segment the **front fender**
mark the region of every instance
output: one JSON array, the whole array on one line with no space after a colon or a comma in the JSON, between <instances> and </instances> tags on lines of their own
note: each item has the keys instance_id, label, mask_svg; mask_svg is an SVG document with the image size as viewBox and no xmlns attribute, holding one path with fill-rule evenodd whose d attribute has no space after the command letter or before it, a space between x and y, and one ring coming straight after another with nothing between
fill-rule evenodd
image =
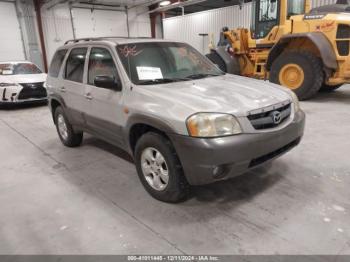
<instances>
[{"instance_id":1,"label":"front fender","mask_svg":"<svg viewBox=\"0 0 350 262\"><path fill-rule=\"evenodd\" d=\"M124 135L125 144L128 145L128 148L131 153L132 151L131 146L129 140L130 130L131 132L132 127L138 124L145 125L147 125L154 128L159 130L167 134L173 134L177 133L176 130L171 124L164 120L160 118L158 118L154 116L150 116L145 114L137 113L138 114L134 114L129 117L123 131Z\"/></svg>"},{"instance_id":2,"label":"front fender","mask_svg":"<svg viewBox=\"0 0 350 262\"><path fill-rule=\"evenodd\" d=\"M282 37L279 42L275 44L271 50L266 64L267 70L270 70L273 62L283 51L287 44L294 39L298 39L303 38L309 39L318 49L320 53L323 63L327 68L332 69L337 69L338 65L335 52L332 45L323 33L317 32L313 32L311 33L307 33L289 34Z\"/></svg>"}]
</instances>

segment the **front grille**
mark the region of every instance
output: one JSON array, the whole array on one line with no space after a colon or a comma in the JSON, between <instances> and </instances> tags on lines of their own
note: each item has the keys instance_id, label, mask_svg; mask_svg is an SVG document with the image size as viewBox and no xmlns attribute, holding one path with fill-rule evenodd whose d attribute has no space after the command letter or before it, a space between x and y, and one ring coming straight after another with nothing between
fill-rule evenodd
<instances>
[{"instance_id":1,"label":"front grille","mask_svg":"<svg viewBox=\"0 0 350 262\"><path fill-rule=\"evenodd\" d=\"M336 38L339 39L345 39L350 38L350 26L345 24L342 24L338 25L338 26Z\"/></svg>"},{"instance_id":2,"label":"front grille","mask_svg":"<svg viewBox=\"0 0 350 262\"><path fill-rule=\"evenodd\" d=\"M277 150L265 155L258 158L254 159L250 162L249 168L251 168L257 166L274 158L288 151L299 144L301 140L301 138L299 138Z\"/></svg>"},{"instance_id":3,"label":"front grille","mask_svg":"<svg viewBox=\"0 0 350 262\"><path fill-rule=\"evenodd\" d=\"M250 121L253 127L257 130L272 128L279 126L289 118L291 114L291 103L289 103L289 104L272 110L256 114L249 115L248 118ZM274 120L273 114L276 112L280 112L280 122L276 123Z\"/></svg>"},{"instance_id":4,"label":"front grille","mask_svg":"<svg viewBox=\"0 0 350 262\"><path fill-rule=\"evenodd\" d=\"M338 25L338 26L336 38L338 40L336 41L338 53L341 56L348 56L350 51L350 40L349 42L350 34L350 26L345 24L342 24Z\"/></svg>"},{"instance_id":5,"label":"front grille","mask_svg":"<svg viewBox=\"0 0 350 262\"><path fill-rule=\"evenodd\" d=\"M337 43L338 54L341 56L347 56L349 55L350 47L350 41L346 40L341 40L343 41L339 41L335 42Z\"/></svg>"},{"instance_id":6,"label":"front grille","mask_svg":"<svg viewBox=\"0 0 350 262\"><path fill-rule=\"evenodd\" d=\"M40 83L23 83L19 84L24 88L20 91L18 98L19 100L34 99L38 99L47 97L47 92L45 88L43 86L44 83L42 82L38 82Z\"/></svg>"}]
</instances>

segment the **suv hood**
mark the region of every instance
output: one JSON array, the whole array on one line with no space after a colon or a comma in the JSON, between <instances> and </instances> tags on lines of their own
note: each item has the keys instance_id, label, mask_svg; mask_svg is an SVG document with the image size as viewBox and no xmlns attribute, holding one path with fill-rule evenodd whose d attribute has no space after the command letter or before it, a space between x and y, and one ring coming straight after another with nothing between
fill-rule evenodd
<instances>
[{"instance_id":1,"label":"suv hood","mask_svg":"<svg viewBox=\"0 0 350 262\"><path fill-rule=\"evenodd\" d=\"M292 99L287 90L280 86L267 82L234 75L226 75L217 77L209 77L204 79L165 84L139 87L145 89L152 93L152 97L156 97L158 101L162 101L168 109L175 107L177 110L181 105L181 111L190 114L198 112L211 112L230 113L236 116L246 116L249 111L262 108Z\"/></svg>"},{"instance_id":2,"label":"suv hood","mask_svg":"<svg viewBox=\"0 0 350 262\"><path fill-rule=\"evenodd\" d=\"M46 74L42 73L43 74L32 74L14 75L0 75L0 83L30 83L45 82L46 80Z\"/></svg>"}]
</instances>

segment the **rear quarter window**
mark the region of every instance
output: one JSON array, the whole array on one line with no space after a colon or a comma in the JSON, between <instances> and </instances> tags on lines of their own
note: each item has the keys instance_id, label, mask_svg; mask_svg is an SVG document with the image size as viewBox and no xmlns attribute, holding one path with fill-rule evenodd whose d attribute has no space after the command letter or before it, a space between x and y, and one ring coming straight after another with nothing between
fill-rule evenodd
<instances>
[{"instance_id":1,"label":"rear quarter window","mask_svg":"<svg viewBox=\"0 0 350 262\"><path fill-rule=\"evenodd\" d=\"M58 50L55 54L52 60L49 70L49 76L54 77L58 77L63 61L67 52L67 50Z\"/></svg>"}]
</instances>

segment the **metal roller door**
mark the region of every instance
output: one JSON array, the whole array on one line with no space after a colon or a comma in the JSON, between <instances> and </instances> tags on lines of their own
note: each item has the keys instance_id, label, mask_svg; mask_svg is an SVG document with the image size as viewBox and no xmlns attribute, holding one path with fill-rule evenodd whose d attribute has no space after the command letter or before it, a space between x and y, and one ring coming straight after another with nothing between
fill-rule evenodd
<instances>
[{"instance_id":1,"label":"metal roller door","mask_svg":"<svg viewBox=\"0 0 350 262\"><path fill-rule=\"evenodd\" d=\"M17 60L25 60L25 56L20 27L19 22L17 16L15 4L10 2L0 2L0 15L1 19L0 32L0 61Z\"/></svg>"},{"instance_id":2,"label":"metal roller door","mask_svg":"<svg viewBox=\"0 0 350 262\"><path fill-rule=\"evenodd\" d=\"M77 38L90 37L113 36L127 36L128 32L127 17L125 12L104 10L93 10L77 8L73 8L72 11L73 20L75 35Z\"/></svg>"}]
</instances>

